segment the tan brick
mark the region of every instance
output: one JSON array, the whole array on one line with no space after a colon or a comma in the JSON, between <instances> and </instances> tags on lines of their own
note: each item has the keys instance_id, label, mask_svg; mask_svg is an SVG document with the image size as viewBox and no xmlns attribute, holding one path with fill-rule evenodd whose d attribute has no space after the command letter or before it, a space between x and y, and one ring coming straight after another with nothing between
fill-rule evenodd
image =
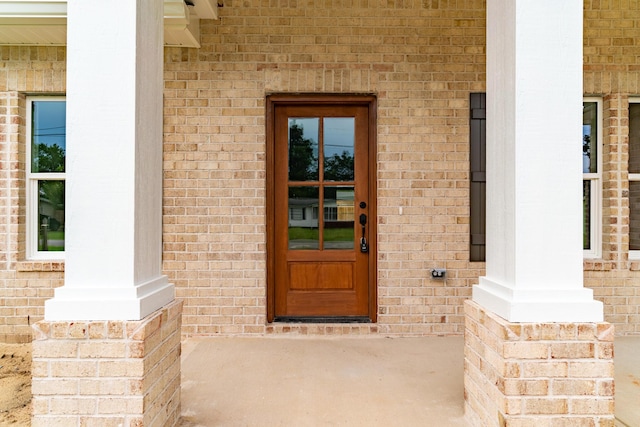
<instances>
[{"instance_id":1,"label":"tan brick","mask_svg":"<svg viewBox=\"0 0 640 427\"><path fill-rule=\"evenodd\" d=\"M596 378L612 378L614 372L613 370L614 366L611 360L608 361L596 362L583 361L585 362L569 362L568 369L569 376L576 378L583 378L587 377Z\"/></svg>"},{"instance_id":2,"label":"tan brick","mask_svg":"<svg viewBox=\"0 0 640 427\"><path fill-rule=\"evenodd\" d=\"M608 415L613 414L614 408L614 402L613 398L606 399L600 398L593 397L589 398L578 398L568 399L572 414Z\"/></svg>"},{"instance_id":3,"label":"tan brick","mask_svg":"<svg viewBox=\"0 0 640 427\"><path fill-rule=\"evenodd\" d=\"M97 375L98 369L97 362L92 361L78 360L71 361L65 360L58 360L54 359L50 361L50 371L52 377L93 377Z\"/></svg>"},{"instance_id":4,"label":"tan brick","mask_svg":"<svg viewBox=\"0 0 640 427\"><path fill-rule=\"evenodd\" d=\"M32 347L32 356L35 358L73 358L77 356L78 352L78 341L52 341L50 342L35 343Z\"/></svg>"},{"instance_id":5,"label":"tan brick","mask_svg":"<svg viewBox=\"0 0 640 427\"><path fill-rule=\"evenodd\" d=\"M522 363L522 376L525 378L552 377L566 377L568 373L569 367L568 363L563 361L551 362L534 362L528 361Z\"/></svg>"},{"instance_id":6,"label":"tan brick","mask_svg":"<svg viewBox=\"0 0 640 427\"><path fill-rule=\"evenodd\" d=\"M520 396L524 395L531 396L538 396L547 395L550 389L549 385L550 381L546 379L534 380L510 379L504 379L504 395Z\"/></svg>"},{"instance_id":7,"label":"tan brick","mask_svg":"<svg viewBox=\"0 0 640 427\"><path fill-rule=\"evenodd\" d=\"M509 359L547 359L549 356L549 345L545 343L522 341L516 341L512 342L505 342L503 345L503 357Z\"/></svg>"},{"instance_id":8,"label":"tan brick","mask_svg":"<svg viewBox=\"0 0 640 427\"><path fill-rule=\"evenodd\" d=\"M567 379L554 379L551 384L552 384L551 390L552 394L557 396L564 395L580 396L581 395L596 395L596 380Z\"/></svg>"},{"instance_id":9,"label":"tan brick","mask_svg":"<svg viewBox=\"0 0 640 427\"><path fill-rule=\"evenodd\" d=\"M56 395L74 395L78 394L78 380L72 379L52 379L32 378L32 393L39 396Z\"/></svg>"},{"instance_id":10,"label":"tan brick","mask_svg":"<svg viewBox=\"0 0 640 427\"><path fill-rule=\"evenodd\" d=\"M122 358L126 356L127 344L123 341L101 341L91 340L89 341L79 343L78 350L78 357L83 359L98 358Z\"/></svg>"},{"instance_id":11,"label":"tan brick","mask_svg":"<svg viewBox=\"0 0 640 427\"><path fill-rule=\"evenodd\" d=\"M137 359L107 360L99 360L99 377L139 377L144 375L144 360L136 358Z\"/></svg>"},{"instance_id":12,"label":"tan brick","mask_svg":"<svg viewBox=\"0 0 640 427\"><path fill-rule=\"evenodd\" d=\"M581 359L585 358L592 359L595 355L595 347L593 343L589 342L574 342L570 343L566 342L562 342L558 343L551 343L551 359Z\"/></svg>"},{"instance_id":13,"label":"tan brick","mask_svg":"<svg viewBox=\"0 0 640 427\"><path fill-rule=\"evenodd\" d=\"M95 413L96 409L96 401L95 397L79 398L72 399L67 397L57 398L55 397L50 399L50 410L52 414L77 415L86 415Z\"/></svg>"},{"instance_id":14,"label":"tan brick","mask_svg":"<svg viewBox=\"0 0 640 427\"><path fill-rule=\"evenodd\" d=\"M568 407L568 400L561 398L536 398L532 397L523 399L524 414L567 414L569 410Z\"/></svg>"}]
</instances>

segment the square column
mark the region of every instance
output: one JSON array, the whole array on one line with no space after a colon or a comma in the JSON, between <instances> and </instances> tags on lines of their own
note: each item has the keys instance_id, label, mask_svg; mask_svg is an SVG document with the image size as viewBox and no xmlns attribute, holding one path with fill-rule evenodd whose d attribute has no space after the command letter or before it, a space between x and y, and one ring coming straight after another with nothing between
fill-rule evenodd
<instances>
[{"instance_id":1,"label":"square column","mask_svg":"<svg viewBox=\"0 0 640 427\"><path fill-rule=\"evenodd\" d=\"M487 0L487 209L486 274L473 289L473 301L465 302L465 413L470 425L484 427L573 425L614 426L613 327L603 321L603 307L583 285L581 170L582 52L583 0Z\"/></svg>"},{"instance_id":2,"label":"square column","mask_svg":"<svg viewBox=\"0 0 640 427\"><path fill-rule=\"evenodd\" d=\"M487 6L487 232L486 275L473 290L473 301L511 322L600 322L603 318L602 303L593 299L592 291L583 287L582 230L582 177L580 144L582 139L582 52L583 2L579 0L558 1L554 0L488 0Z\"/></svg>"},{"instance_id":3,"label":"square column","mask_svg":"<svg viewBox=\"0 0 640 427\"><path fill-rule=\"evenodd\" d=\"M162 144L163 2L152 0L69 0L67 26L67 159L65 283L45 305L45 320L139 320L173 300L174 288L161 273L162 241Z\"/></svg>"}]
</instances>

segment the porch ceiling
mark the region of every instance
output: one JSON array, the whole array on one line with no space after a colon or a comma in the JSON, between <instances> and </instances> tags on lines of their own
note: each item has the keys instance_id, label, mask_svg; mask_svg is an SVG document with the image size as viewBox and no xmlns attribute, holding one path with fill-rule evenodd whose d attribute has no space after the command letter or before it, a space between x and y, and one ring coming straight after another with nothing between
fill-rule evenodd
<instances>
[{"instance_id":1,"label":"porch ceiling","mask_svg":"<svg viewBox=\"0 0 640 427\"><path fill-rule=\"evenodd\" d=\"M66 45L66 32L67 0L0 0L0 45ZM218 0L164 0L164 43L168 46L200 47L199 38L199 19L218 19Z\"/></svg>"}]
</instances>

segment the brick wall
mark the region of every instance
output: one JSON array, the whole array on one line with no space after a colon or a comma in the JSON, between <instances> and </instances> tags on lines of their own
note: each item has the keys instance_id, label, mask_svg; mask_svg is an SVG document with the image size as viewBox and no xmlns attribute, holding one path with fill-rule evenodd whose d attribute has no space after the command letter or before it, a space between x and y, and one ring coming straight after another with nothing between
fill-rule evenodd
<instances>
[{"instance_id":1,"label":"brick wall","mask_svg":"<svg viewBox=\"0 0 640 427\"><path fill-rule=\"evenodd\" d=\"M34 327L32 382L33 404L32 427L83 425L164 427L176 425L180 414L180 349L181 303L175 302L139 321L64 322L39 322Z\"/></svg>"},{"instance_id":2,"label":"brick wall","mask_svg":"<svg viewBox=\"0 0 640 427\"><path fill-rule=\"evenodd\" d=\"M31 341L31 329L29 325L42 318L44 311L44 301L53 296L53 288L62 285L64 265L59 262L25 262L24 206L25 194L25 141L26 94L40 94L65 93L65 49L60 47L12 47L0 46L0 53L0 331L0 340L7 342Z\"/></svg>"},{"instance_id":3,"label":"brick wall","mask_svg":"<svg viewBox=\"0 0 640 427\"><path fill-rule=\"evenodd\" d=\"M467 313L465 335L465 413L470 425L486 427L500 426L519 427L542 425L547 426L614 426L614 374L613 351L614 327L607 323L511 323L483 309L475 303L467 301L465 307Z\"/></svg>"},{"instance_id":4,"label":"brick wall","mask_svg":"<svg viewBox=\"0 0 640 427\"><path fill-rule=\"evenodd\" d=\"M605 303L605 320L615 324L617 334L640 333L640 262L629 259L629 244L631 237L629 233L629 214L630 210L628 173L629 151L629 121L628 108L629 96L640 96L640 57L636 41L640 36L640 29L635 25L640 18L640 3L634 0L607 1L585 0L584 63L584 91L586 95L602 97L604 110L603 144L602 259L585 261L585 285L594 289L594 296Z\"/></svg>"},{"instance_id":5,"label":"brick wall","mask_svg":"<svg viewBox=\"0 0 640 427\"><path fill-rule=\"evenodd\" d=\"M237 334L292 330L299 333L344 333L360 333L421 334L462 333L462 301L470 296L470 287L482 271L483 264L468 262L468 123L469 93L484 91L485 6L483 1L320 2L265 2L255 0L221 9L221 20L201 22L202 48L198 50L173 48L166 51L165 80L165 128L164 269L177 286L178 296L185 299L184 333L189 334ZM274 92L329 92L376 93L378 101L378 307L378 326L265 327L266 284L265 263L265 95ZM448 269L447 280L431 280L429 270L436 267Z\"/></svg>"}]
</instances>

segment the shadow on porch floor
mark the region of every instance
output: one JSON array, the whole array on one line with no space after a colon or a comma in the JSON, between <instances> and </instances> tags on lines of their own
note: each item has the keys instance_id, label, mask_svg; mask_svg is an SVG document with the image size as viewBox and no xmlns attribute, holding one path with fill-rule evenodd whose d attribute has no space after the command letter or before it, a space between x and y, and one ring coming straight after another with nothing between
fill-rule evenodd
<instances>
[{"instance_id":1,"label":"shadow on porch floor","mask_svg":"<svg viewBox=\"0 0 640 427\"><path fill-rule=\"evenodd\" d=\"M270 338L193 338L183 342L182 369L182 427L219 426L429 426L448 427L465 426L463 399L463 337L393 338ZM616 340L616 401L617 426L640 426L640 337L622 337Z\"/></svg>"}]
</instances>

